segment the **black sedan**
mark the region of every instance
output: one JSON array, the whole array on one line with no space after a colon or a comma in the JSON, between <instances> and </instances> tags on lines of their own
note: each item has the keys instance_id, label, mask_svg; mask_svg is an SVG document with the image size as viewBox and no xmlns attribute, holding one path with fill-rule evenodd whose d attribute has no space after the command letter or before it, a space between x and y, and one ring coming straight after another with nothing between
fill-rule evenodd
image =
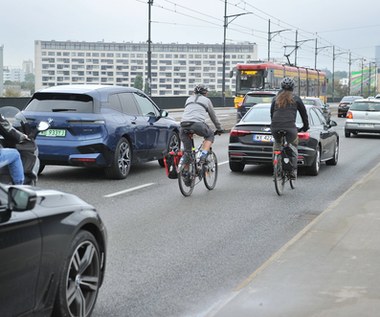
<instances>
[{"instance_id":1,"label":"black sedan","mask_svg":"<svg viewBox=\"0 0 380 317\"><path fill-rule=\"evenodd\" d=\"M98 214L94 208L76 196L53 190L45 190L27 186L17 186L11 187L0 185L0 313L1 317L14 316L73 316L89 317L94 307L99 289L103 281L105 266L107 237L105 228Z\"/></svg>"},{"instance_id":2,"label":"black sedan","mask_svg":"<svg viewBox=\"0 0 380 317\"><path fill-rule=\"evenodd\" d=\"M238 124L237 123L231 131L228 152L230 169L234 172L242 172L246 164L272 164L273 143L273 139L270 128L270 104L259 104L251 108ZM298 165L306 168L308 173L315 176L319 173L321 162L326 162L327 165L336 165L338 161L339 147L339 138L338 134L333 127L337 125L335 121L331 120L327 123L322 113L319 108L311 105L306 105L309 120L310 128L307 132L302 132L298 133L299 140L298 151ZM298 127L302 127L302 121L300 115L298 114L296 123Z\"/></svg>"}]
</instances>

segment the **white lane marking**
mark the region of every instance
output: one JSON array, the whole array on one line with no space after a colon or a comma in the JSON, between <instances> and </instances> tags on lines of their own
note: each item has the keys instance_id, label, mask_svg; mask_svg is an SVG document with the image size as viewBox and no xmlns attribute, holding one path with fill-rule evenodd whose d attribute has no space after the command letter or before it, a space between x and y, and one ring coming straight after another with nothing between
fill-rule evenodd
<instances>
[{"instance_id":1,"label":"white lane marking","mask_svg":"<svg viewBox=\"0 0 380 317\"><path fill-rule=\"evenodd\" d=\"M218 165L223 165L229 163L229 161L226 161L218 163Z\"/></svg>"},{"instance_id":2,"label":"white lane marking","mask_svg":"<svg viewBox=\"0 0 380 317\"><path fill-rule=\"evenodd\" d=\"M147 187L154 185L154 183L149 183L145 184L128 189L121 191L109 194L103 196L106 198L114 197L115 196L120 195L134 191Z\"/></svg>"}]
</instances>

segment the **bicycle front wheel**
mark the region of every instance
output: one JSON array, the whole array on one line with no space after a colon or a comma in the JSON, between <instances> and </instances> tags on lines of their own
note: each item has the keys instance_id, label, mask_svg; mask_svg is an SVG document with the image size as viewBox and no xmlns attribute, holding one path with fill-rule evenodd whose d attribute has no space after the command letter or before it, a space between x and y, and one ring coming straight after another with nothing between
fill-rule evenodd
<instances>
[{"instance_id":1,"label":"bicycle front wheel","mask_svg":"<svg viewBox=\"0 0 380 317\"><path fill-rule=\"evenodd\" d=\"M182 166L179 171L178 174L178 181L180 190L182 194L186 197L190 196L192 194L195 184L195 163L190 163L188 169L186 169Z\"/></svg>"},{"instance_id":2,"label":"bicycle front wheel","mask_svg":"<svg viewBox=\"0 0 380 317\"><path fill-rule=\"evenodd\" d=\"M216 155L214 152L210 152L203 167L203 169L204 183L207 189L211 190L215 188L218 174L218 164Z\"/></svg>"},{"instance_id":3,"label":"bicycle front wheel","mask_svg":"<svg viewBox=\"0 0 380 317\"><path fill-rule=\"evenodd\" d=\"M277 155L276 155L274 159L273 172L273 179L275 184L275 188L278 195L281 196L283 192L285 183L285 176L282 169L281 158L281 156Z\"/></svg>"}]
</instances>

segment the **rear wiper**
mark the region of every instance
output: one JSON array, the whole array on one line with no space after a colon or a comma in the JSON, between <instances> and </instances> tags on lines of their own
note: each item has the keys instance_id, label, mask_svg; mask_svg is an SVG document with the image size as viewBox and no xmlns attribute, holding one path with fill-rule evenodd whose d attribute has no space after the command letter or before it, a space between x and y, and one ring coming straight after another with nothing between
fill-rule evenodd
<instances>
[{"instance_id":1,"label":"rear wiper","mask_svg":"<svg viewBox=\"0 0 380 317\"><path fill-rule=\"evenodd\" d=\"M53 111L51 112L58 112L73 111L77 111L77 109L63 108L56 108L51 110Z\"/></svg>"}]
</instances>

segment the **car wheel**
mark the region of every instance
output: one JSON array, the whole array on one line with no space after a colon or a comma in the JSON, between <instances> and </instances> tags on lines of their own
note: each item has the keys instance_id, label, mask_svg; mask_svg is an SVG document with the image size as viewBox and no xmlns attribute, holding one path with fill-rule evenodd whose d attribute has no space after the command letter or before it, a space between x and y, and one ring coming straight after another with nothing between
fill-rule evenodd
<instances>
[{"instance_id":1,"label":"car wheel","mask_svg":"<svg viewBox=\"0 0 380 317\"><path fill-rule=\"evenodd\" d=\"M43 171L45 167L45 165L40 163L40 165L38 171L38 175L40 175Z\"/></svg>"},{"instance_id":2,"label":"car wheel","mask_svg":"<svg viewBox=\"0 0 380 317\"><path fill-rule=\"evenodd\" d=\"M350 131L346 130L345 131L345 137L348 138L349 138L351 134Z\"/></svg>"},{"instance_id":3,"label":"car wheel","mask_svg":"<svg viewBox=\"0 0 380 317\"><path fill-rule=\"evenodd\" d=\"M333 166L337 165L338 161L339 153L339 142L340 141L336 140L334 148L334 155L332 159L326 161L326 165L333 165Z\"/></svg>"},{"instance_id":4,"label":"car wheel","mask_svg":"<svg viewBox=\"0 0 380 317\"><path fill-rule=\"evenodd\" d=\"M320 151L319 144L316 149L315 156L314 160L311 166L308 167L308 169L309 175L316 176L319 174L320 164L321 164L320 157Z\"/></svg>"},{"instance_id":5,"label":"car wheel","mask_svg":"<svg viewBox=\"0 0 380 317\"><path fill-rule=\"evenodd\" d=\"M101 260L99 247L97 242L93 235L87 231L80 231L73 240L67 257L64 263L62 273L60 277L54 308L53 315L58 317L79 316L87 317L90 316L95 305L100 285L101 277Z\"/></svg>"},{"instance_id":6,"label":"car wheel","mask_svg":"<svg viewBox=\"0 0 380 317\"><path fill-rule=\"evenodd\" d=\"M126 138L122 137L119 141L115 149L113 161L111 166L106 168L105 171L106 177L112 179L125 179L130 171L132 159L132 152L131 147L129 142Z\"/></svg>"},{"instance_id":7,"label":"car wheel","mask_svg":"<svg viewBox=\"0 0 380 317\"><path fill-rule=\"evenodd\" d=\"M229 166L231 171L236 172L242 172L244 170L245 164L240 162L233 162L229 161Z\"/></svg>"},{"instance_id":8,"label":"car wheel","mask_svg":"<svg viewBox=\"0 0 380 317\"><path fill-rule=\"evenodd\" d=\"M178 133L174 132L173 132L169 139L168 146L165 155L167 155L170 151L175 150L179 150L180 148L180 141ZM163 159L159 159L158 162L161 167L164 167L164 159L162 158Z\"/></svg>"}]
</instances>

